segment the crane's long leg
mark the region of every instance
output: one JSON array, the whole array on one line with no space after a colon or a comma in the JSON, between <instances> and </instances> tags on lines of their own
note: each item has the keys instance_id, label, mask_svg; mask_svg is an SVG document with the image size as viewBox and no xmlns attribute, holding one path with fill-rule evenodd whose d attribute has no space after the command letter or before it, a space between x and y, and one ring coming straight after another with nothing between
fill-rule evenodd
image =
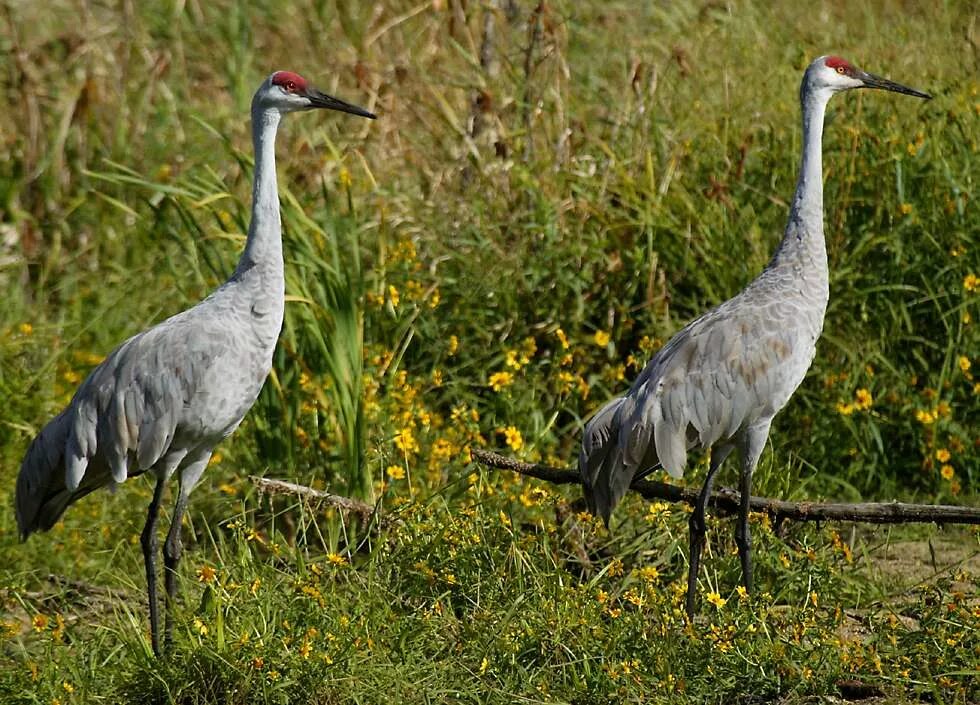
<instances>
[{"instance_id":1,"label":"crane's long leg","mask_svg":"<svg viewBox=\"0 0 980 705\"><path fill-rule=\"evenodd\" d=\"M686 611L689 617L693 617L695 604L697 578L699 573L701 554L704 544L706 531L705 516L706 505L710 495L715 475L722 464L734 448L732 444L712 448L710 465L705 481L689 520L690 543L688 585L686 600Z\"/></svg>"},{"instance_id":2,"label":"crane's long leg","mask_svg":"<svg viewBox=\"0 0 980 705\"><path fill-rule=\"evenodd\" d=\"M165 571L164 578L166 593L165 603L166 607L165 616L164 647L168 651L172 645L173 627L173 612L176 595L176 579L178 566L182 552L181 530L182 520L187 504L187 500L182 491L175 505L172 521L164 547L164 557Z\"/></svg>"},{"instance_id":3,"label":"crane's long leg","mask_svg":"<svg viewBox=\"0 0 980 705\"><path fill-rule=\"evenodd\" d=\"M151 642L154 653L158 658L161 654L159 639L159 625L157 591L156 560L158 545L156 530L159 509L166 480L162 476L158 476L152 499L148 509L148 516L141 535L141 542L144 558L147 582L151 636Z\"/></svg>"},{"instance_id":4,"label":"crane's long leg","mask_svg":"<svg viewBox=\"0 0 980 705\"><path fill-rule=\"evenodd\" d=\"M742 439L741 457L742 463L740 481L740 499L738 521L735 535L742 571L744 584L747 591L752 593L753 587L753 581L751 555L751 536L748 521L749 506L751 495L752 476L757 465L769 434L770 422L747 429Z\"/></svg>"},{"instance_id":5,"label":"crane's long leg","mask_svg":"<svg viewBox=\"0 0 980 705\"><path fill-rule=\"evenodd\" d=\"M173 614L177 591L177 571L182 552L182 542L181 535L182 519L187 507L190 493L200 478L212 454L208 451L205 456L188 465L181 471L177 501L176 501L171 524L164 547L166 603L164 640L164 648L170 650L173 638Z\"/></svg>"}]
</instances>

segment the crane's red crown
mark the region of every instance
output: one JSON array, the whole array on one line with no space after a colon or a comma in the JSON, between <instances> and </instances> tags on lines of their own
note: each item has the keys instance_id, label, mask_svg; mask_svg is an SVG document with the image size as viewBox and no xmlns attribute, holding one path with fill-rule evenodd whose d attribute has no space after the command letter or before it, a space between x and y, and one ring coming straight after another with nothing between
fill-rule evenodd
<instances>
[{"instance_id":1,"label":"crane's red crown","mask_svg":"<svg viewBox=\"0 0 980 705\"><path fill-rule=\"evenodd\" d=\"M854 67L845 59L839 56L828 56L824 62L825 65L841 74L848 75L852 75L855 71Z\"/></svg>"},{"instance_id":2,"label":"crane's red crown","mask_svg":"<svg viewBox=\"0 0 980 705\"><path fill-rule=\"evenodd\" d=\"M287 71L279 71L272 75L272 84L280 86L288 92L293 93L305 93L307 86L307 81L301 76L295 73Z\"/></svg>"}]
</instances>

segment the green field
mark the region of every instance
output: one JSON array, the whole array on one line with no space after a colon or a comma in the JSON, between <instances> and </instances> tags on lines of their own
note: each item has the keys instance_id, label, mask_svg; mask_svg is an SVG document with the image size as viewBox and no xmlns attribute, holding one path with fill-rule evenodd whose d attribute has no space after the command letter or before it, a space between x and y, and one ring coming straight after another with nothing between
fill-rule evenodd
<instances>
[{"instance_id":1,"label":"green field","mask_svg":"<svg viewBox=\"0 0 980 705\"><path fill-rule=\"evenodd\" d=\"M469 458L473 447L566 467L575 463L583 421L613 394L623 392L652 354L691 318L738 292L765 266L783 231L795 182L801 134L797 93L803 69L817 55L839 52L862 68L934 94L930 103L870 90L842 94L830 103L824 140L825 220L831 271L831 300L814 367L776 423L756 476L756 493L781 499L978 504L980 472L980 168L980 13L968 1L831 3L454 0L365 2L21 2L2 5L0 229L0 703L823 703L857 693L879 703L980 701L980 535L975 529L937 526L788 525L778 534L764 515L752 516L759 590L742 595L731 519L710 518L698 619L682 616L688 543L686 508L627 498L608 530L581 512L580 491L483 469ZM374 123L331 112L289 116L277 141L287 283L286 320L271 377L241 428L223 444L190 502L174 654L159 662L150 652L139 536L153 484L143 477L78 501L51 532L19 542L11 500L19 464L30 440L115 344L201 299L233 271L248 227L252 159L248 107L254 89L276 68L301 72L320 88L379 113ZM249 475L279 478L377 502L386 522L368 527L331 508L257 493ZM707 464L694 457L683 484L699 487ZM736 482L731 460L717 485Z\"/></svg>"}]
</instances>

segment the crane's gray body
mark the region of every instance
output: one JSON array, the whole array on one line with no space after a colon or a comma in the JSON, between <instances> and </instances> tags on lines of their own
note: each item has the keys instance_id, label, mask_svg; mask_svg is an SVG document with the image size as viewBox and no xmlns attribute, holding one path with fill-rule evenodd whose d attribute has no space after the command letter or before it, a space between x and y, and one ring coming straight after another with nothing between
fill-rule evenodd
<instances>
[{"instance_id":1,"label":"crane's gray body","mask_svg":"<svg viewBox=\"0 0 980 705\"><path fill-rule=\"evenodd\" d=\"M374 119L374 114L314 89L303 77L288 71L276 71L263 82L253 97L251 111L255 164L252 199L252 217L245 246L234 275L203 302L122 343L84 381L67 407L39 433L26 453L16 485L15 508L20 533L25 540L33 531L49 529L72 502L99 488L150 471L157 477L141 539L147 578L151 640L154 654L161 655L157 598L157 519L165 485L175 473L179 473L179 488L164 549L167 606L164 645L171 643L173 631L172 605L177 593L176 573L182 553L181 524L190 493L205 470L215 445L235 430L256 399L269 372L284 313L284 280L280 214L275 163L275 138L283 114L314 109L331 109Z\"/></svg>"},{"instance_id":2,"label":"crane's gray body","mask_svg":"<svg viewBox=\"0 0 980 705\"><path fill-rule=\"evenodd\" d=\"M81 385L67 408L47 425L33 441L23 461L16 488L15 507L20 533L25 539L32 531L49 529L71 503L98 488L150 471L163 483L179 471L181 508L205 469L215 444L235 430L255 401L268 374L284 314L284 278L279 205L275 164L275 139L282 112L263 106L263 92L270 90L268 80L252 100L253 139L256 157L251 221L245 248L233 275L202 302L127 340L109 355Z\"/></svg>"},{"instance_id":3,"label":"crane's gray body","mask_svg":"<svg viewBox=\"0 0 980 705\"><path fill-rule=\"evenodd\" d=\"M48 530L73 501L96 489L151 470L168 479L176 472L191 468L203 470L216 444L235 430L253 404L271 368L272 355L283 321L283 280L281 262L278 268L273 264L248 265L198 305L172 317L120 344L85 380L66 409L53 419L34 440L25 456L17 485L16 505L19 530L24 537L37 530ZM181 479L188 493L201 475Z\"/></svg>"},{"instance_id":4,"label":"crane's gray body","mask_svg":"<svg viewBox=\"0 0 980 705\"><path fill-rule=\"evenodd\" d=\"M799 176L784 236L768 266L743 291L686 326L655 355L626 394L603 406L586 425L578 464L590 510L608 522L612 512L636 478L660 466L676 479L683 474L690 448L711 449L711 462L690 518L690 546L686 612L693 617L699 564L705 538L705 511L714 476L731 451L738 447L741 458L739 514L735 535L746 589L752 591L751 544L748 515L752 476L765 445L773 419L802 382L814 358L829 298L828 269L823 227L822 136L826 104L835 92L862 87L885 89L928 99L929 95L859 70L838 56L820 56L804 72L800 93L803 133L803 148Z\"/></svg>"},{"instance_id":5,"label":"crane's gray body","mask_svg":"<svg viewBox=\"0 0 980 705\"><path fill-rule=\"evenodd\" d=\"M814 357L829 297L828 269L823 228L821 142L824 108L829 95L809 85L805 76L800 94L804 109L804 145L800 176L783 239L766 269L741 292L684 327L651 359L625 396L613 399L590 420L585 430L579 464L590 508L607 521L638 472L660 465L674 478L683 475L689 449L719 447L723 457L735 446L741 446L743 457L760 455L772 420L802 381Z\"/></svg>"},{"instance_id":6,"label":"crane's gray body","mask_svg":"<svg viewBox=\"0 0 980 705\"><path fill-rule=\"evenodd\" d=\"M708 449L719 443L739 443L739 434L749 428L768 427L776 413L783 408L803 379L813 360L829 297L828 272L821 218L808 224L802 219L792 219L782 244L767 268L740 293L684 327L651 359L625 396L614 398L595 415L585 429L580 465L591 505L606 521L638 472L660 464L674 478L682 476L690 448Z\"/></svg>"}]
</instances>

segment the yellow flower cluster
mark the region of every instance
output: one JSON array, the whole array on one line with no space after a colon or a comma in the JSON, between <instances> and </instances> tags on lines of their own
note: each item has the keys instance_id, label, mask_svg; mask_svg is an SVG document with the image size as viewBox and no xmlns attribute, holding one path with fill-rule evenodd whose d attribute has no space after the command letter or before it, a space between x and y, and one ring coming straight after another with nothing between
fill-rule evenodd
<instances>
[{"instance_id":1,"label":"yellow flower cluster","mask_svg":"<svg viewBox=\"0 0 980 705\"><path fill-rule=\"evenodd\" d=\"M500 371L491 374L488 383L491 388L496 392L499 392L512 383L514 378L513 373L505 371Z\"/></svg>"},{"instance_id":2,"label":"yellow flower cluster","mask_svg":"<svg viewBox=\"0 0 980 705\"><path fill-rule=\"evenodd\" d=\"M856 411L861 411L870 409L873 404L873 398L869 390L865 388L861 388L855 391L854 401L848 403L838 402L836 408L839 413L846 416L850 415Z\"/></svg>"}]
</instances>

